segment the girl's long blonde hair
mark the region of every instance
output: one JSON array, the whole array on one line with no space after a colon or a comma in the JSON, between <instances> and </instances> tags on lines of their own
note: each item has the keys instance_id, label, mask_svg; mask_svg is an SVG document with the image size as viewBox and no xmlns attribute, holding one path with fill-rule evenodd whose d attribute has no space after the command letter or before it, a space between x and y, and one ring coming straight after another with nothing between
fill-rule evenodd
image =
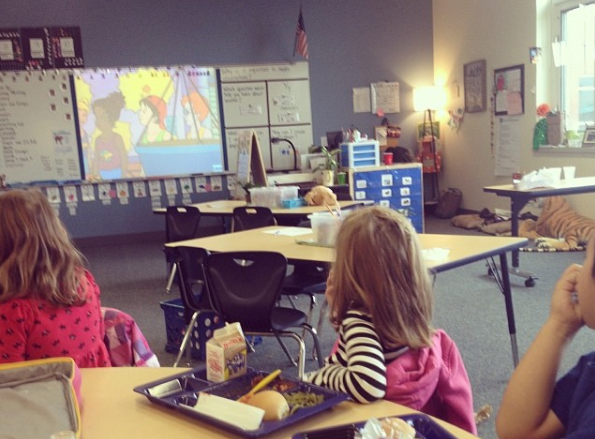
<instances>
[{"instance_id":1,"label":"girl's long blonde hair","mask_svg":"<svg viewBox=\"0 0 595 439\"><path fill-rule=\"evenodd\" d=\"M349 309L358 309L370 313L377 331L383 344L388 347L393 347L406 345L414 349L431 345L432 333L433 293L430 275L424 263L417 234L408 219L394 210L378 206L357 209L345 218L338 234L336 244L336 261L334 265L334 292L331 305L331 319L335 325L340 324Z\"/></svg>"},{"instance_id":2,"label":"girl's long blonde hair","mask_svg":"<svg viewBox=\"0 0 595 439\"><path fill-rule=\"evenodd\" d=\"M60 220L43 194L37 190L25 190L15 189L0 195L0 302L18 298L34 298L47 300L54 304L67 306L83 304L86 300L87 284L80 284L85 281L83 256L76 250Z\"/></svg>"}]
</instances>

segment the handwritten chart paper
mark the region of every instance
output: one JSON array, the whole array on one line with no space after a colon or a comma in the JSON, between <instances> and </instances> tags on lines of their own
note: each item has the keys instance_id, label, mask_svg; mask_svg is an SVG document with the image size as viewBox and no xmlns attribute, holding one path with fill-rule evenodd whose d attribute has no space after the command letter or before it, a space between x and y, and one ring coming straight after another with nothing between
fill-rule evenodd
<instances>
[{"instance_id":1,"label":"handwritten chart paper","mask_svg":"<svg viewBox=\"0 0 595 439\"><path fill-rule=\"evenodd\" d=\"M7 183L11 184L53 180L58 181L81 180L81 173L72 95L69 77L66 73L48 72L12 72L0 74L0 174L5 174Z\"/></svg>"}]
</instances>

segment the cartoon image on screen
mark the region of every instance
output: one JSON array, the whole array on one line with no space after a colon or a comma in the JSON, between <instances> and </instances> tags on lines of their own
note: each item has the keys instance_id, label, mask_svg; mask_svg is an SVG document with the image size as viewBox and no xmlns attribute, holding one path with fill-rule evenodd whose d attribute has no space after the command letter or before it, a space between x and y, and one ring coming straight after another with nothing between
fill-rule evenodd
<instances>
[{"instance_id":1,"label":"cartoon image on screen","mask_svg":"<svg viewBox=\"0 0 595 439\"><path fill-rule=\"evenodd\" d=\"M108 180L152 176L172 176L223 171L223 148L219 113L219 103L215 68L179 67L175 68L150 68L103 70L76 70L75 75L75 88L86 180Z\"/></svg>"}]
</instances>

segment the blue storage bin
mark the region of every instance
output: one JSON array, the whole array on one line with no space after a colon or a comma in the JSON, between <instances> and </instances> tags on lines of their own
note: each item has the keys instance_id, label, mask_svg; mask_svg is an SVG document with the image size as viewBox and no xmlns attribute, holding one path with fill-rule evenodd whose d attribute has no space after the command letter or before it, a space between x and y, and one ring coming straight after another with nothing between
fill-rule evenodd
<instances>
[{"instance_id":1,"label":"blue storage bin","mask_svg":"<svg viewBox=\"0 0 595 439\"><path fill-rule=\"evenodd\" d=\"M181 299L176 299L159 303L164 312L167 339L165 349L167 352L174 353L178 352L184 336L186 328L184 317L184 308ZM206 343L212 336L214 330L224 326L224 322L215 311L206 310L200 313L192 333L190 343L191 357L195 359L204 360L206 355Z\"/></svg>"},{"instance_id":2,"label":"blue storage bin","mask_svg":"<svg viewBox=\"0 0 595 439\"><path fill-rule=\"evenodd\" d=\"M174 353L178 353L186 330L186 326L184 318L184 308L181 299L175 299L159 303L164 312L167 339L165 348L166 352ZM226 324L220 317L217 312L210 310L205 310L200 313L193 330L189 345L192 358L205 361L206 355L206 343L213 335L214 330L222 327ZM245 339L255 347L262 342L262 337L258 336L249 336Z\"/></svg>"}]
</instances>

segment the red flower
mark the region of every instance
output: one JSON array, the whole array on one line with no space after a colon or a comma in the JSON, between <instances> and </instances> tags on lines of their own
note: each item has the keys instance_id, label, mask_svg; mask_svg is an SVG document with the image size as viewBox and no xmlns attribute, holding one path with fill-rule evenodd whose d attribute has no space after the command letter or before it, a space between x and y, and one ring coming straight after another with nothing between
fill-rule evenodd
<instances>
[{"instance_id":1,"label":"red flower","mask_svg":"<svg viewBox=\"0 0 595 439\"><path fill-rule=\"evenodd\" d=\"M547 116L547 114L551 112L550 107L547 103L540 104L537 108L536 112L539 117L543 117Z\"/></svg>"}]
</instances>

